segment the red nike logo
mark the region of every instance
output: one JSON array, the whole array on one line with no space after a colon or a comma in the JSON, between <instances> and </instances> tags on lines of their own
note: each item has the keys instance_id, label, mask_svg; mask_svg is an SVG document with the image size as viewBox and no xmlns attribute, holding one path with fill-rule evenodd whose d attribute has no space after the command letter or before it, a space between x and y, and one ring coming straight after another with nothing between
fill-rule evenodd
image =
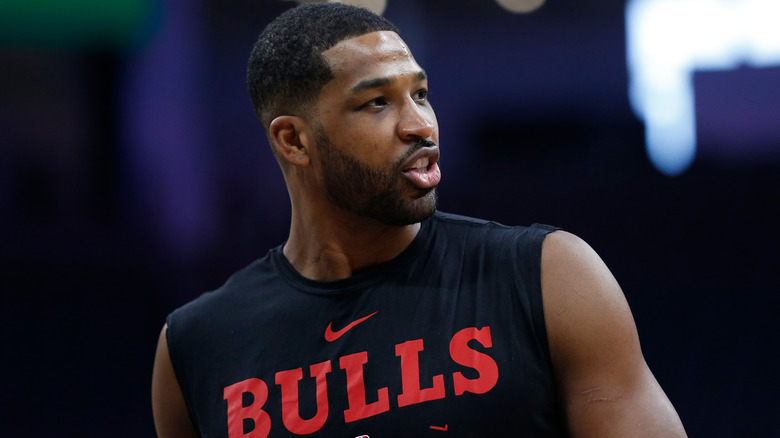
<instances>
[{"instance_id":1,"label":"red nike logo","mask_svg":"<svg viewBox=\"0 0 780 438\"><path fill-rule=\"evenodd\" d=\"M373 316L379 312L374 312L374 313L354 321L343 328L339 330L334 332L332 329L332 322L327 326L325 332L324 337L327 342L332 342L338 339L346 333L357 325L363 322L369 318Z\"/></svg>"}]
</instances>

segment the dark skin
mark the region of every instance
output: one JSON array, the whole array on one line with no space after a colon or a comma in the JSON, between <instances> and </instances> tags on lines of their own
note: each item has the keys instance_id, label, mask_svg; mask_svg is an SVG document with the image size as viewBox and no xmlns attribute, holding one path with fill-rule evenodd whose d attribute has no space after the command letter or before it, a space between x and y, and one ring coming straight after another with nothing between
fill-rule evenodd
<instances>
[{"instance_id":1,"label":"dark skin","mask_svg":"<svg viewBox=\"0 0 780 438\"><path fill-rule=\"evenodd\" d=\"M394 32L376 32L343 41L322 54L336 76L321 91L315 110L307 116L278 116L268 126L273 145L278 153L292 203L292 219L289 239L283 252L297 272L310 279L327 280L345 279L364 269L391 260L407 247L419 230L419 223L394 227L334 205L326 196L316 138L317 129L324 129L333 145L370 167L389 169L420 137L439 143L437 121L427 98L427 79L402 40ZM676 412L644 361L632 315L619 285L596 253L581 238L558 230L547 237L542 247L542 294L553 367L572 438L610 437L633 438L686 437L685 431ZM198 436L189 417L169 357L164 328L160 336L154 368L152 390L155 425L161 438L189 438ZM400 200L413 211L428 208L431 199L419 195L427 180L401 177L397 183ZM431 162L438 160L438 148L432 148L423 155Z\"/></svg>"},{"instance_id":2,"label":"dark skin","mask_svg":"<svg viewBox=\"0 0 780 438\"><path fill-rule=\"evenodd\" d=\"M683 437L687 436L675 410L645 363L631 312L618 284L598 255L583 241L570 233L555 231L544 241L542 252L542 289L545 319L547 327L553 365L572 437Z\"/></svg>"},{"instance_id":3,"label":"dark skin","mask_svg":"<svg viewBox=\"0 0 780 438\"><path fill-rule=\"evenodd\" d=\"M315 139L316 126L322 126L333 143L368 166L386 168L403 156L410 146L424 137L438 144L438 125L432 108L425 97L427 81L405 45L394 32L376 32L369 43L366 35L344 41L323 53L336 77L322 88L316 107L316 113L307 119L289 116L278 117L270 123L270 129L276 150L283 159L283 170L292 202L292 219L290 235L283 252L297 270L307 277L319 280L332 280L349 277L358 271L392 259L408 246L419 229L419 223L403 226L389 226L377 220L360 216L336 206L326 198L322 176L322 163ZM419 197L418 187L403 180L403 200L412 208L423 208L427 201Z\"/></svg>"}]
</instances>

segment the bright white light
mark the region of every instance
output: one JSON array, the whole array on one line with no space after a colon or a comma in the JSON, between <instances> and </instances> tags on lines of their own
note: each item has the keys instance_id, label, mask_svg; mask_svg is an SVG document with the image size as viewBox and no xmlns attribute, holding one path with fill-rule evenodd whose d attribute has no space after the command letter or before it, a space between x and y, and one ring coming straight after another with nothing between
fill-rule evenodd
<instances>
[{"instance_id":1,"label":"bright white light","mask_svg":"<svg viewBox=\"0 0 780 438\"><path fill-rule=\"evenodd\" d=\"M695 114L692 78L693 70L721 70L735 68L742 64L754 67L763 67L780 64L780 0L629 0L626 11L627 55L630 76L629 95L634 112L645 121L646 129L646 145L650 159L661 172L670 175L682 173L693 161L696 149Z\"/></svg>"},{"instance_id":2,"label":"bright white light","mask_svg":"<svg viewBox=\"0 0 780 438\"><path fill-rule=\"evenodd\" d=\"M541 7L545 2L545 0L496 0L497 3L503 8L511 12L516 13L529 13Z\"/></svg>"},{"instance_id":3,"label":"bright white light","mask_svg":"<svg viewBox=\"0 0 780 438\"><path fill-rule=\"evenodd\" d=\"M387 4L387 0L330 0L330 2L335 2L357 6L365 8L373 12L378 15L382 15L386 8Z\"/></svg>"}]
</instances>

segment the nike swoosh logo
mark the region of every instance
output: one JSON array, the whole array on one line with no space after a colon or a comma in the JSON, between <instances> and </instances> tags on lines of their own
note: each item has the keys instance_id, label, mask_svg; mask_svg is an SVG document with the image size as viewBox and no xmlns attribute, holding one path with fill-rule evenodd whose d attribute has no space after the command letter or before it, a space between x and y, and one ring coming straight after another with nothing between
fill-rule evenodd
<instances>
[{"instance_id":1,"label":"nike swoosh logo","mask_svg":"<svg viewBox=\"0 0 780 438\"><path fill-rule=\"evenodd\" d=\"M379 312L374 312L374 313L354 321L343 328L339 330L334 332L332 329L332 322L327 326L325 332L324 337L327 342L332 342L340 338L346 333L357 325L365 321Z\"/></svg>"}]
</instances>

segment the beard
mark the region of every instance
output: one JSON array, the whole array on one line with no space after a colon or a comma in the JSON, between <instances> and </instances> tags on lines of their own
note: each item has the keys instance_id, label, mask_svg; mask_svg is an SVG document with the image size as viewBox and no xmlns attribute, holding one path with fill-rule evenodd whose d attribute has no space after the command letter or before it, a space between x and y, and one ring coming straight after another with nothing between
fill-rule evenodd
<instances>
[{"instance_id":1,"label":"beard","mask_svg":"<svg viewBox=\"0 0 780 438\"><path fill-rule=\"evenodd\" d=\"M405 226L420 222L435 214L437 203L436 188L423 189L413 185L402 176L401 166L413 153L423 147L435 145L431 141L422 139L412 146L395 162L386 168L372 167L360 162L356 157L341 150L331 143L322 126L318 126L316 130L317 147L320 153L324 184L328 200L340 208L365 218L372 219L389 226ZM417 190L410 198L408 194L411 190Z\"/></svg>"}]
</instances>

